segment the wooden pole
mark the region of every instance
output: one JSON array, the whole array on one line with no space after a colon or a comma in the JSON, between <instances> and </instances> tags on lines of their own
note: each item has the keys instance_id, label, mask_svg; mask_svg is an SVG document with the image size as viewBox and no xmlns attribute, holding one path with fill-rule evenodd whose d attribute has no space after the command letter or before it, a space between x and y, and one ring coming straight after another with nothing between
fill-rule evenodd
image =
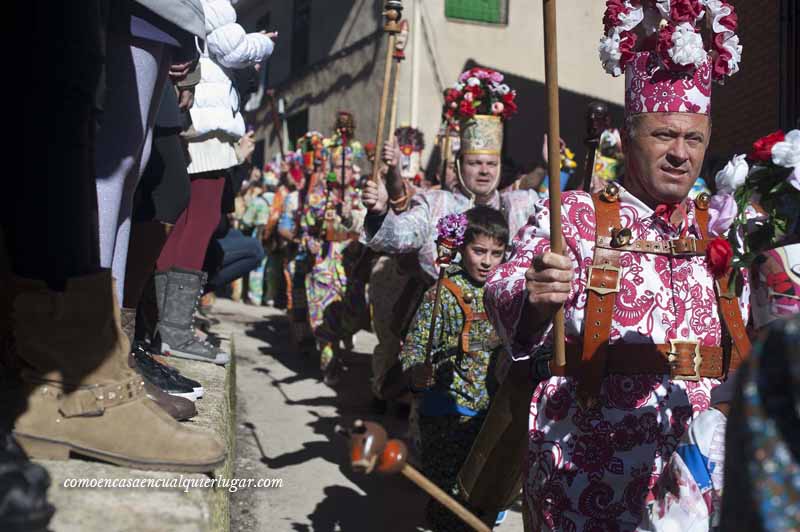
<instances>
[{"instance_id":1,"label":"wooden pole","mask_svg":"<svg viewBox=\"0 0 800 532\"><path fill-rule=\"evenodd\" d=\"M406 464L402 468L401 473L461 519L465 523L478 532L491 532L491 529L473 514L435 484L410 465Z\"/></svg>"},{"instance_id":2,"label":"wooden pole","mask_svg":"<svg viewBox=\"0 0 800 532\"><path fill-rule=\"evenodd\" d=\"M385 135L386 115L389 99L389 94L392 70L393 56L395 50L397 34L402 30L398 22L401 16L402 8L402 2L398 0L387 0L384 14L386 21L383 29L388 35L385 67L383 84L378 121L378 126L375 146L376 148L376 159L371 178L372 182L378 182L379 178L380 165L380 159L377 154L382 152Z\"/></svg>"},{"instance_id":3,"label":"wooden pole","mask_svg":"<svg viewBox=\"0 0 800 532\"><path fill-rule=\"evenodd\" d=\"M442 283L447 265L443 264L440 269L436 284L436 288L430 324L430 328L426 345L425 356L425 363L428 367L432 365L432 350L436 324L438 318L441 296Z\"/></svg>"},{"instance_id":4,"label":"wooden pole","mask_svg":"<svg viewBox=\"0 0 800 532\"><path fill-rule=\"evenodd\" d=\"M556 0L543 0L546 85L548 124L548 152L551 249L553 253L563 254L563 244L561 220L561 197L560 178L561 164L560 141L559 104L559 95L557 53L557 19ZM565 355L564 312L562 307L554 318L553 324L554 346L554 361L557 366L562 366L566 364Z\"/></svg>"},{"instance_id":5,"label":"wooden pole","mask_svg":"<svg viewBox=\"0 0 800 532\"><path fill-rule=\"evenodd\" d=\"M401 60L395 58L393 61L394 63L394 76L392 94L392 100L390 117L389 130L388 128L389 139L393 135L396 128L396 122L398 102L398 94L400 75L400 66Z\"/></svg>"}]
</instances>

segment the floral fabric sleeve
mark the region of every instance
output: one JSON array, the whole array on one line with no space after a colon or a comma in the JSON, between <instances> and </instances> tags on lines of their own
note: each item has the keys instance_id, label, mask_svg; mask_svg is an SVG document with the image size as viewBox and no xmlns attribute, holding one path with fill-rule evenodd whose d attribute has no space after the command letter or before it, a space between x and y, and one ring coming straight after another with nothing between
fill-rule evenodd
<instances>
[{"instance_id":1,"label":"floral fabric sleeve","mask_svg":"<svg viewBox=\"0 0 800 532\"><path fill-rule=\"evenodd\" d=\"M428 242L431 229L437 220L431 220L432 216L430 206L424 195L417 195L413 198L411 208L400 214L396 214L390 209L378 231L371 236L367 231L365 241L370 248L376 251L394 254L413 252L419 250Z\"/></svg>"},{"instance_id":2,"label":"floral fabric sleeve","mask_svg":"<svg viewBox=\"0 0 800 532\"><path fill-rule=\"evenodd\" d=\"M513 360L529 359L547 343L552 329L552 323L539 331L523 345L516 340L519 323L527 296L525 285L525 273L531 266L534 256L550 250L549 200L544 200L537 205L528 225L522 228L512 242L513 254L509 260L494 270L486 284L484 301L489 317L498 333L507 347ZM586 262L579 248L579 241L586 238L586 233L591 233L590 241L594 241L594 215L589 194L580 193L564 193L562 212L562 228L567 254L573 265L574 281L566 307L567 311L579 304L585 305L584 291ZM579 330L567 330L567 335L578 336Z\"/></svg>"}]
</instances>

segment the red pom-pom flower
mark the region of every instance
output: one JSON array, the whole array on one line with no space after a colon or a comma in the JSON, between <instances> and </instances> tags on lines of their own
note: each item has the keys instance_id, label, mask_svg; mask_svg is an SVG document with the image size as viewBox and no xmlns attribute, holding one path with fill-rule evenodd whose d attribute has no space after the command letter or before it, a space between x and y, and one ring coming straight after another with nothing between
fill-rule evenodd
<instances>
[{"instance_id":1,"label":"red pom-pom flower","mask_svg":"<svg viewBox=\"0 0 800 532\"><path fill-rule=\"evenodd\" d=\"M753 145L753 150L749 157L751 160L761 162L770 162L772 159L772 149L776 144L785 140L785 135L783 131L779 130L756 141Z\"/></svg>"},{"instance_id":2,"label":"red pom-pom flower","mask_svg":"<svg viewBox=\"0 0 800 532\"><path fill-rule=\"evenodd\" d=\"M725 239L721 237L716 237L709 245L706 251L706 257L707 267L715 278L719 278L723 276L729 271L734 254L730 243Z\"/></svg>"}]
</instances>

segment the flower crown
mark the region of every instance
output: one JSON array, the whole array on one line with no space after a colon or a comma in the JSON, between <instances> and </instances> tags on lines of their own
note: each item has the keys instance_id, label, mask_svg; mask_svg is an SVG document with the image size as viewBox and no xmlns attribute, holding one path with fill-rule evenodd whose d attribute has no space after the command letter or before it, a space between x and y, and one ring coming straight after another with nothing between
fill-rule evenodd
<instances>
[{"instance_id":1,"label":"flower crown","mask_svg":"<svg viewBox=\"0 0 800 532\"><path fill-rule=\"evenodd\" d=\"M737 33L738 19L733 6L723 0L607 0L604 18L604 35L600 42L599 53L604 69L613 76L620 76L635 57L637 52L654 51L661 63L667 70L675 72L692 72L711 60L713 80L722 83L725 78L738 73L742 50ZM704 43L700 23L707 14L711 23L710 43Z\"/></svg>"},{"instance_id":2,"label":"flower crown","mask_svg":"<svg viewBox=\"0 0 800 532\"><path fill-rule=\"evenodd\" d=\"M448 120L468 120L477 114L500 116L505 120L517 113L516 92L507 85L503 84L504 76L500 73L490 69L478 68L473 68L460 74L456 84L445 92L445 104L444 117Z\"/></svg>"}]
</instances>

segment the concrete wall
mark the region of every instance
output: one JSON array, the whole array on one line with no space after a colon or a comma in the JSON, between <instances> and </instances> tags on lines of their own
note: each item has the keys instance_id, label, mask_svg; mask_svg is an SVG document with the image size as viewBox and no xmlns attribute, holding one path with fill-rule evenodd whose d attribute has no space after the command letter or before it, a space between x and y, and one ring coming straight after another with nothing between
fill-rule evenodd
<instances>
[{"instance_id":1,"label":"concrete wall","mask_svg":"<svg viewBox=\"0 0 800 532\"><path fill-rule=\"evenodd\" d=\"M465 67L479 65L494 68L511 75L520 94L521 112L509 125L506 137L514 146L508 155L518 163L531 163L540 159L545 110L542 11L540 2L509 0L509 25L474 24L445 18L445 0L405 0L404 18L412 22L412 37L406 50L408 58L402 66L398 99L398 125L409 124L422 128L430 147L440 124L441 85L450 86ZM385 40L381 33L370 38L382 25L381 0L312 0L311 15L312 42L310 56L311 67L306 72L290 73L293 0L244 0L236 6L245 25L270 11L272 28L282 33L270 65L270 83L287 102L288 114L307 107L309 111L309 127L329 133L336 109L349 109L354 112L358 125L358 136L365 142L375 137L385 51ZM562 89L563 137L581 155L584 110L591 99L600 99L612 104L614 116L619 119L624 95L623 81L606 75L600 65L596 49L601 33L604 1L560 0L559 5L559 79ZM412 105L414 68L419 73L416 106ZM420 27L413 27L416 8L425 22L426 32ZM271 125L267 125L258 132L272 141ZM269 117L263 108L257 115L261 123Z\"/></svg>"}]
</instances>

